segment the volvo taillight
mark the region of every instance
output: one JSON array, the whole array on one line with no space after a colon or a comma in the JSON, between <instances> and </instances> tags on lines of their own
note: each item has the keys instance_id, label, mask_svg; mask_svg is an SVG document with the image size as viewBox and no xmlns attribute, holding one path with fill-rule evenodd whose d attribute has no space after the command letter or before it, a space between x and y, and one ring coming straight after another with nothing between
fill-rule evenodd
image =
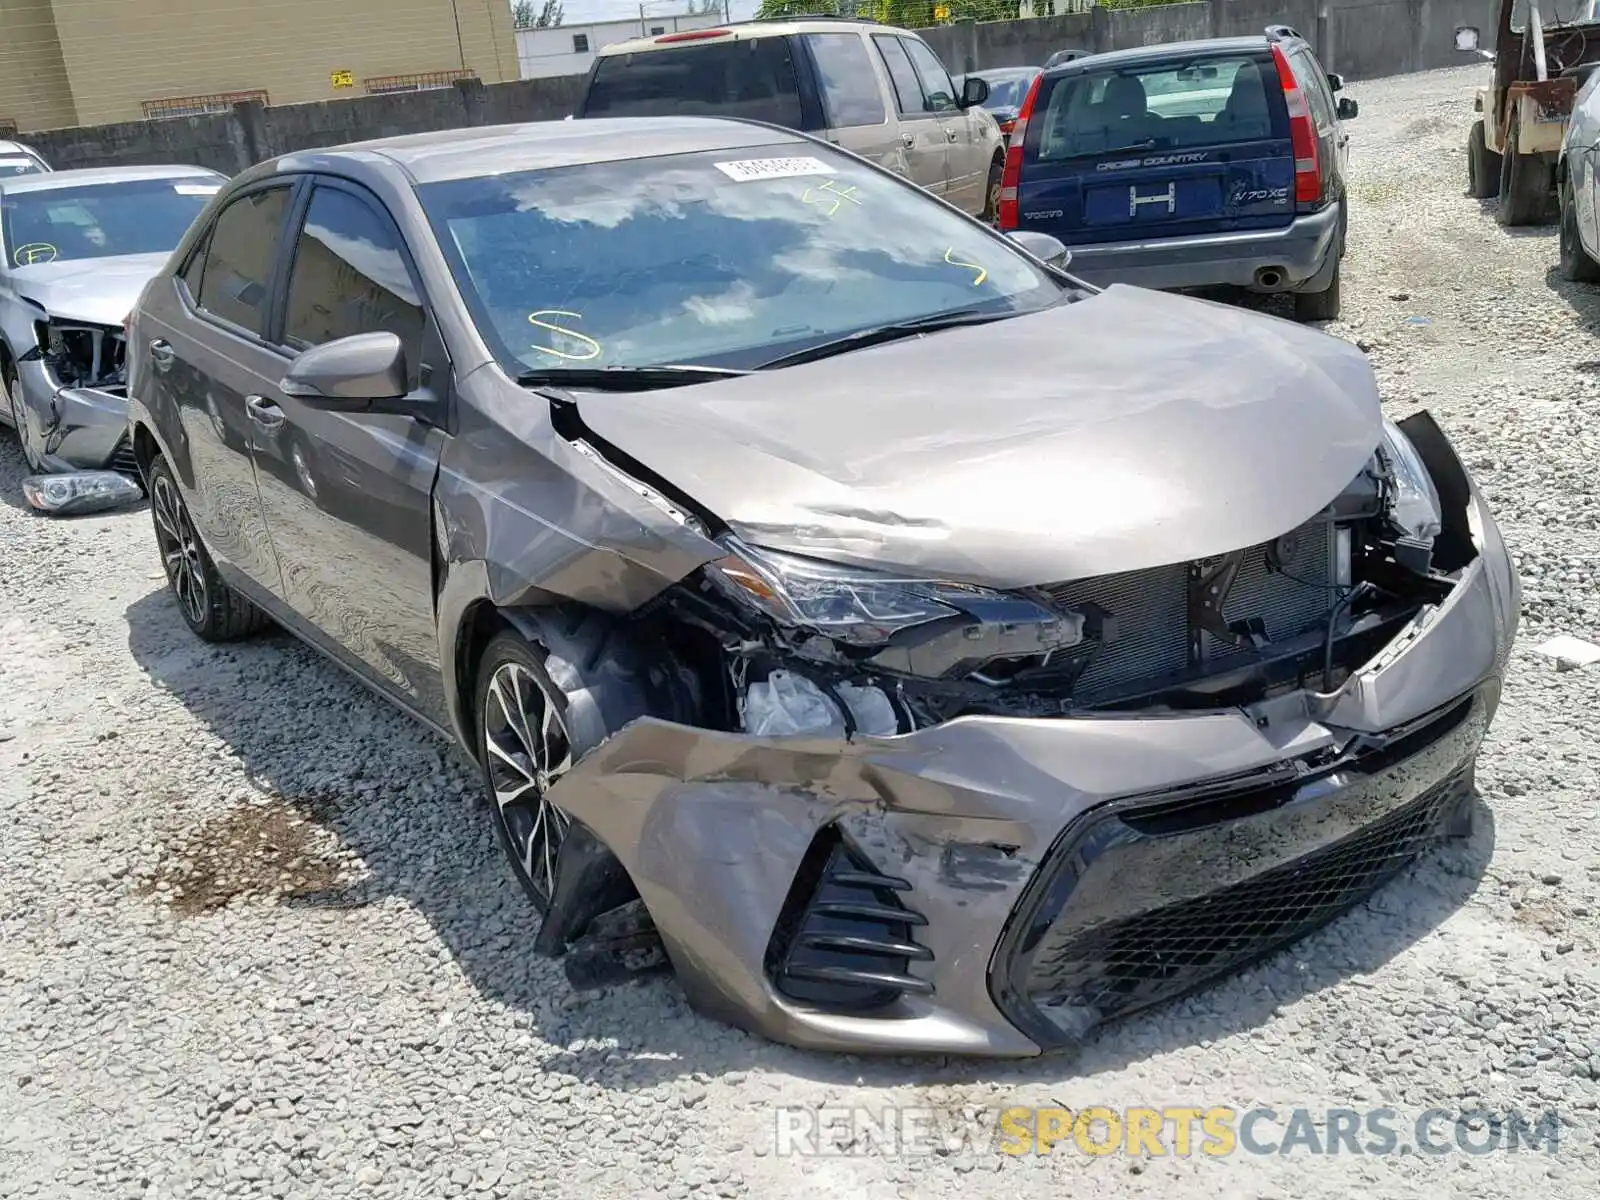
<instances>
[{"instance_id":1,"label":"volvo taillight","mask_svg":"<svg viewBox=\"0 0 1600 1200\"><path fill-rule=\"evenodd\" d=\"M1040 87L1042 76L1035 76L1008 135L1008 146L1005 154L997 214L999 230L1006 231L1015 229L1019 226L1018 193L1026 131Z\"/></svg>"},{"instance_id":2,"label":"volvo taillight","mask_svg":"<svg viewBox=\"0 0 1600 1200\"><path fill-rule=\"evenodd\" d=\"M1295 166L1295 197L1297 203L1314 203L1322 197L1322 186L1318 150L1318 141L1308 101L1286 55L1281 46L1274 44L1271 49L1289 116L1291 143Z\"/></svg>"}]
</instances>

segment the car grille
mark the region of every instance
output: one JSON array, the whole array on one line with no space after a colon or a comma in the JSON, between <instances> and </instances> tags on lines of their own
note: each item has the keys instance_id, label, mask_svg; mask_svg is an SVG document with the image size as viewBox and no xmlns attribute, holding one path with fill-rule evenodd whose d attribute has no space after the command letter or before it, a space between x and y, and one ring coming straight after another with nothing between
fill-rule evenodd
<instances>
[{"instance_id":1,"label":"car grille","mask_svg":"<svg viewBox=\"0 0 1600 1200\"><path fill-rule=\"evenodd\" d=\"M125 434L119 441L113 451L108 464L108 469L125 474L135 479L139 478L138 460L128 438Z\"/></svg>"},{"instance_id":2,"label":"car grille","mask_svg":"<svg viewBox=\"0 0 1600 1200\"><path fill-rule=\"evenodd\" d=\"M1181 995L1218 976L1240 968L1304 936L1365 899L1409 865L1437 836L1449 811L1469 792L1471 773L1469 765L1372 824L1315 851L1209 893L1083 928L1080 914L1057 918L1028 950L1028 966L1019 986L1022 1002L1048 1022L1057 1042L1078 1038L1101 1023Z\"/></svg>"},{"instance_id":3,"label":"car grille","mask_svg":"<svg viewBox=\"0 0 1600 1200\"><path fill-rule=\"evenodd\" d=\"M880 873L863 854L849 844L835 826L823 829L804 858L767 950L766 969L777 990L790 999L828 1010L854 1012L878 1009L908 993L930 994L933 985L909 973L910 962L932 960L932 953L914 940L914 929L926 924L926 918L908 908L901 898L912 887L907 881Z\"/></svg>"},{"instance_id":4,"label":"car grille","mask_svg":"<svg viewBox=\"0 0 1600 1200\"><path fill-rule=\"evenodd\" d=\"M1189 665L1189 563L1178 564L1045 586L1042 590L1059 609L1077 609L1093 604L1116 617L1116 635L1101 648L1079 677L1073 691L1079 697L1094 697L1140 682L1184 671ZM1294 545L1277 569L1269 563L1269 542L1247 550L1223 611L1229 621L1259 618L1269 639L1277 641L1302 635L1327 623L1334 599L1333 525L1314 520L1288 535ZM1202 657L1217 664L1238 652L1235 647L1207 633L1202 638Z\"/></svg>"}]
</instances>

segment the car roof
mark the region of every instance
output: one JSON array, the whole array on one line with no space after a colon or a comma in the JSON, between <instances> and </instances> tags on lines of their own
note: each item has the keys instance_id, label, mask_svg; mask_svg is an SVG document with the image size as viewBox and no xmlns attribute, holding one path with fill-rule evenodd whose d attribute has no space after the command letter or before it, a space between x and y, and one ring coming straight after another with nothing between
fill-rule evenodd
<instances>
[{"instance_id":1,"label":"car roof","mask_svg":"<svg viewBox=\"0 0 1600 1200\"><path fill-rule=\"evenodd\" d=\"M758 20L730 22L701 30L684 30L612 43L598 49L597 57L724 43L730 41L811 33L836 33L854 28L868 27L898 34L905 34L911 31L883 25L867 18L807 16L787 19ZM730 36L694 37L688 35L724 32Z\"/></svg>"},{"instance_id":2,"label":"car roof","mask_svg":"<svg viewBox=\"0 0 1600 1200\"><path fill-rule=\"evenodd\" d=\"M254 169L251 174L281 171L327 169L349 161L397 165L418 184L515 172L710 151L727 151L779 144L811 144L790 129L725 117L669 116L552 121L436 131L374 140L287 155Z\"/></svg>"},{"instance_id":3,"label":"car roof","mask_svg":"<svg viewBox=\"0 0 1600 1200\"><path fill-rule=\"evenodd\" d=\"M1048 74L1053 78L1085 72L1215 54L1219 56L1262 52L1271 44L1265 35L1254 35L1175 42L1131 48L1084 56L1048 69ZM1284 38L1286 44L1294 39Z\"/></svg>"},{"instance_id":4,"label":"car roof","mask_svg":"<svg viewBox=\"0 0 1600 1200\"><path fill-rule=\"evenodd\" d=\"M61 170L39 175L21 176L5 181L4 188L8 194L37 191L45 191L77 186L88 186L124 182L205 177L220 180L224 178L220 173L204 167L183 165L134 166Z\"/></svg>"},{"instance_id":5,"label":"car roof","mask_svg":"<svg viewBox=\"0 0 1600 1200\"><path fill-rule=\"evenodd\" d=\"M0 154L23 154L36 158L38 153L25 144L12 140L0 139Z\"/></svg>"}]
</instances>

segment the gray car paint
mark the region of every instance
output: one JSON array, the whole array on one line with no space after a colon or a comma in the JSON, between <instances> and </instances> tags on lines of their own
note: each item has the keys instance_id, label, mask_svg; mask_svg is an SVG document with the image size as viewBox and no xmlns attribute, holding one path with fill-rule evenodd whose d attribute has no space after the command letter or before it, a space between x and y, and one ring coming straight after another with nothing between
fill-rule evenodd
<instances>
[{"instance_id":1,"label":"gray car paint","mask_svg":"<svg viewBox=\"0 0 1600 1200\"><path fill-rule=\"evenodd\" d=\"M496 609L531 636L556 635L550 604L570 599L603 613L628 613L722 551L620 472L557 433L548 403L507 379L467 317L413 192L413 181L609 158L811 140L723 119L555 124L426 136L278 159L249 171L214 201L140 303L132 330L132 424L141 457L164 454L223 577L370 686L475 753L469 650L479 614ZM1467 515L1477 553L1446 600L1329 696L1300 691L1248 710L1066 719L963 718L892 739L762 739L643 717L620 727L554 788L551 797L600 835L633 875L691 999L704 1010L794 1044L847 1049L1035 1054L1039 1044L1003 1017L989 991L989 965L1020 895L1054 839L1102 802L1269 767L1362 730L1388 730L1481 686L1491 713L1517 620L1518 583L1493 518L1473 490ZM581 395L581 413L705 506L734 511L769 544L992 579L1040 581L1182 559L1281 532L1330 501L1379 442L1372 373L1345 343L1269 319L1122 287L1065 308L985 327L981 341L952 332L757 378L650 395ZM260 390L283 403L289 425L311 421L279 387L292 355L199 318L172 277L221 203L272 176L321 171L365 187L401 229L448 351L449 384L428 419L318 410L315 436L345 464L308 495L244 416L242 394ZM779 1000L764 979L761 958L789 877L815 829L833 817L912 883L929 923L936 997L902 1001L886 1020L818 1015ZM1296 810L1298 844L1359 821L1354 792L1335 792ZM1395 781L1396 795L1472 762L1482 721ZM734 398L765 388L809 405L810 429L775 403L757 410L777 425L756 429ZM987 455L957 499L916 491L974 454ZM176 365L157 371L144 347L157 337L173 343ZM1074 497L1073 471L1095 471L1103 486L1051 507L1052 496ZM269 478L282 504L270 521L256 486ZM1053 415L1052 428L1024 404L1030 396ZM933 420L900 393L938 405ZM1047 503L1046 515L1016 512L1020 503ZM1247 866L1214 847L1229 872ZM1289 833L1262 827L1263 845Z\"/></svg>"},{"instance_id":2,"label":"gray car paint","mask_svg":"<svg viewBox=\"0 0 1600 1200\"><path fill-rule=\"evenodd\" d=\"M29 439L46 473L105 467L128 427L126 398L99 388L64 388L48 365L29 353L35 346L34 322L47 316L120 329L143 289L167 261L167 254L124 255L16 266L10 248L0 247L0 339L17 370L23 419L30 423ZM47 192L54 189L131 180L170 179L219 184L224 177L203 167L161 166L59 171L0 183L0 194ZM0 422L13 426L11 404L0 402Z\"/></svg>"},{"instance_id":3,"label":"gray car paint","mask_svg":"<svg viewBox=\"0 0 1600 1200\"><path fill-rule=\"evenodd\" d=\"M1225 306L1114 285L1094 299L990 324L880 346L788 370L657 393L585 396L579 401L586 425L730 522L746 540L775 549L999 587L1029 586L1185 561L1269 540L1319 511L1359 471L1379 439L1381 416L1373 375L1364 355L1348 342ZM1297 442L1320 447L1313 459L1278 451Z\"/></svg>"}]
</instances>

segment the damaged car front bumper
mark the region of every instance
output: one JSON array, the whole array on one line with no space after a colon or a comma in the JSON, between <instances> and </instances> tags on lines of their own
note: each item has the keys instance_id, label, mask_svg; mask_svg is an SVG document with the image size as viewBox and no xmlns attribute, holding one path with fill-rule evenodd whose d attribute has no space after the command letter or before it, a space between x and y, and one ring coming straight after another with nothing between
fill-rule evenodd
<instances>
[{"instance_id":1,"label":"damaged car front bumper","mask_svg":"<svg viewBox=\"0 0 1600 1200\"><path fill-rule=\"evenodd\" d=\"M36 355L17 363L22 416L30 425L27 436L46 473L92 470L113 470L136 475L137 469L128 436L128 409L125 388L65 386L45 360Z\"/></svg>"},{"instance_id":2,"label":"damaged car front bumper","mask_svg":"<svg viewBox=\"0 0 1600 1200\"><path fill-rule=\"evenodd\" d=\"M829 1050L1028 1056L1080 1041L1097 1024L1180 994L1284 945L1369 895L1468 811L1476 752L1496 705L1518 618L1518 579L1493 518L1462 472L1461 512L1476 551L1451 590L1330 691L1302 688L1247 706L1196 711L1045 717L967 716L894 737L758 737L642 718L602 744L553 787L551 798L616 856L636 887L682 986L699 1010L787 1044Z\"/></svg>"}]
</instances>

